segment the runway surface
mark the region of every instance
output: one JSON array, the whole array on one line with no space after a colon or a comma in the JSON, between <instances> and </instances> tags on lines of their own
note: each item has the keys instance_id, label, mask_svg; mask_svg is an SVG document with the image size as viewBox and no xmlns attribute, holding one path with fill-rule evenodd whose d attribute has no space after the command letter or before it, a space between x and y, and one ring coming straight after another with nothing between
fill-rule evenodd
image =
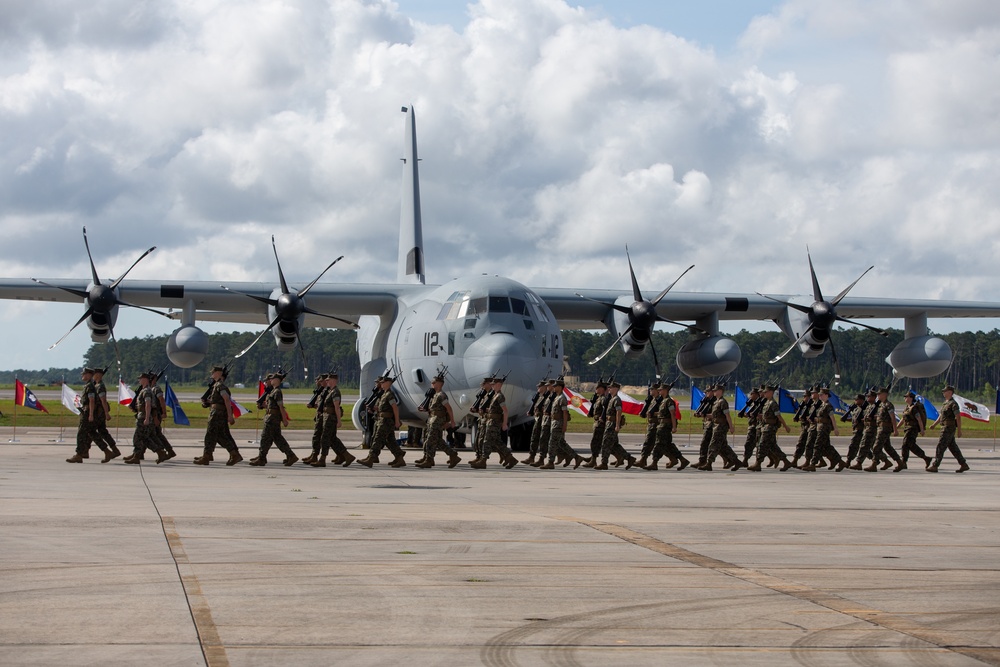
<instances>
[{"instance_id":1,"label":"runway surface","mask_svg":"<svg viewBox=\"0 0 1000 667\"><path fill-rule=\"evenodd\" d=\"M8 443L10 428L0 430L0 665L386 665L782 665L1000 665L1000 459L990 441L960 440L973 470L958 476L950 459L935 476L917 466L900 473L738 471L537 470L532 468L429 469L282 467L276 451L266 467L193 466L198 433L168 432L181 456L161 465L100 464L97 449L85 464L65 464L73 446L51 442L58 430L18 431L19 443ZM237 433L245 456L250 458L252 431ZM307 451L306 432L290 438L300 455ZM585 438L571 435L571 445L583 452ZM348 430L345 442L357 446L357 433Z\"/></svg>"}]
</instances>

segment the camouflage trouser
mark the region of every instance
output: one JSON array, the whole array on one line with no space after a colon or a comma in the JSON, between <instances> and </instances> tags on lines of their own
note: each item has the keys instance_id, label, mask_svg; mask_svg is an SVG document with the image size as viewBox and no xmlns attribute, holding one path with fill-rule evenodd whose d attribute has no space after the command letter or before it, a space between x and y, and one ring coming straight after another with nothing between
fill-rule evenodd
<instances>
[{"instance_id":1,"label":"camouflage trouser","mask_svg":"<svg viewBox=\"0 0 1000 667\"><path fill-rule=\"evenodd\" d=\"M927 457L924 451L917 444L918 428L910 428L904 431L903 440L901 448L901 457L904 462L908 461L911 452L916 456L922 459L926 459Z\"/></svg>"},{"instance_id":2,"label":"camouflage trouser","mask_svg":"<svg viewBox=\"0 0 1000 667\"><path fill-rule=\"evenodd\" d=\"M529 455L534 456L538 453L540 444L541 428L541 418L535 417L533 421L533 424L529 447Z\"/></svg>"},{"instance_id":3,"label":"camouflage trouser","mask_svg":"<svg viewBox=\"0 0 1000 667\"><path fill-rule=\"evenodd\" d=\"M152 437L156 440L162 449L169 452L173 451L172 445L167 439L163 432L161 425L155 424L153 427L153 433Z\"/></svg>"},{"instance_id":4,"label":"camouflage trouser","mask_svg":"<svg viewBox=\"0 0 1000 667\"><path fill-rule=\"evenodd\" d=\"M213 409L210 413L207 429L204 441L204 449L206 453L213 453L217 444L231 454L238 452L238 448L234 439L231 434L227 416L224 409Z\"/></svg>"},{"instance_id":5,"label":"camouflage trouser","mask_svg":"<svg viewBox=\"0 0 1000 667\"><path fill-rule=\"evenodd\" d=\"M282 433L282 427L281 418L276 416L268 415L264 418L264 424L261 434L259 450L260 458L265 458L273 443L280 451L288 456L292 455L292 451L287 441Z\"/></svg>"},{"instance_id":6,"label":"camouflage trouser","mask_svg":"<svg viewBox=\"0 0 1000 667\"><path fill-rule=\"evenodd\" d=\"M843 461L839 453L833 446L830 439L830 430L821 427L817 429L814 447L813 457L810 461L814 466L823 458L829 459L832 462L839 463Z\"/></svg>"},{"instance_id":7,"label":"camouflage trouser","mask_svg":"<svg viewBox=\"0 0 1000 667\"><path fill-rule=\"evenodd\" d=\"M748 461L756 449L759 439L758 427L755 425L752 426L748 425L747 437L744 443L744 461Z\"/></svg>"},{"instance_id":8,"label":"camouflage trouser","mask_svg":"<svg viewBox=\"0 0 1000 667\"><path fill-rule=\"evenodd\" d=\"M86 417L81 416L76 440L77 442L76 453L82 456L89 452L91 444L95 442L102 451L107 448L102 441L98 440L95 428L95 422L90 422Z\"/></svg>"},{"instance_id":9,"label":"camouflage trouser","mask_svg":"<svg viewBox=\"0 0 1000 667\"><path fill-rule=\"evenodd\" d=\"M502 419L487 419L483 446L482 447L483 458L487 459L493 451L500 454L501 458L505 460L511 457L510 450L503 441L501 426Z\"/></svg>"},{"instance_id":10,"label":"camouflage trouser","mask_svg":"<svg viewBox=\"0 0 1000 667\"><path fill-rule=\"evenodd\" d=\"M96 437L95 439L99 446L102 441L109 447L115 446L116 442L108 430L106 418L102 416L97 416L94 422Z\"/></svg>"},{"instance_id":11,"label":"camouflage trouser","mask_svg":"<svg viewBox=\"0 0 1000 667\"><path fill-rule=\"evenodd\" d=\"M567 459L574 459L578 456L574 450L569 446L564 437L564 426L561 421L553 420L550 426L550 432L549 445L547 451L549 464L553 463L557 455L560 455Z\"/></svg>"},{"instance_id":12,"label":"camouflage trouser","mask_svg":"<svg viewBox=\"0 0 1000 667\"><path fill-rule=\"evenodd\" d=\"M864 428L853 431L846 459L849 462L856 458L859 454L864 433Z\"/></svg>"},{"instance_id":13,"label":"camouflage trouser","mask_svg":"<svg viewBox=\"0 0 1000 667\"><path fill-rule=\"evenodd\" d=\"M728 443L728 423L718 423L713 426L708 452L705 460L710 463L714 460L716 456L722 456L724 462L729 463L739 460Z\"/></svg>"},{"instance_id":14,"label":"camouflage trouser","mask_svg":"<svg viewBox=\"0 0 1000 667\"><path fill-rule=\"evenodd\" d=\"M756 452L756 462L759 463L765 458L773 458L783 461L787 461L787 457L777 444L777 424L774 425L764 425L760 430L760 437Z\"/></svg>"},{"instance_id":15,"label":"camouflage trouser","mask_svg":"<svg viewBox=\"0 0 1000 667\"><path fill-rule=\"evenodd\" d=\"M619 439L619 435L614 428L606 423L603 436L601 454L602 464L607 465L609 459L612 454L619 458L629 458L628 454L621 445Z\"/></svg>"},{"instance_id":16,"label":"camouflage trouser","mask_svg":"<svg viewBox=\"0 0 1000 667\"><path fill-rule=\"evenodd\" d=\"M548 415L541 418L541 425L539 437L538 452L538 460L544 460L547 456L551 431L551 419Z\"/></svg>"},{"instance_id":17,"label":"camouflage trouser","mask_svg":"<svg viewBox=\"0 0 1000 667\"><path fill-rule=\"evenodd\" d=\"M488 451L484 452L485 441L487 426L487 419L484 417L478 417L474 445L474 450L476 454L476 458L486 458Z\"/></svg>"},{"instance_id":18,"label":"camouflage trouser","mask_svg":"<svg viewBox=\"0 0 1000 667\"><path fill-rule=\"evenodd\" d=\"M436 452L443 449L451 458L457 455L456 451L445 442L443 434L446 418L442 417L431 416L428 420L425 428L423 450L424 453L427 458L433 458Z\"/></svg>"},{"instance_id":19,"label":"camouflage trouser","mask_svg":"<svg viewBox=\"0 0 1000 667\"><path fill-rule=\"evenodd\" d=\"M793 458L798 459L802 457L806 450L806 445L809 433L809 424L804 421L800 421L800 425L801 431L794 451Z\"/></svg>"},{"instance_id":20,"label":"camouflage trouser","mask_svg":"<svg viewBox=\"0 0 1000 667\"><path fill-rule=\"evenodd\" d=\"M956 426L943 425L939 438L933 463L934 466L939 466L946 450L950 452L959 464L963 465L966 464L966 460L958 446L956 440Z\"/></svg>"},{"instance_id":21,"label":"camouflage trouser","mask_svg":"<svg viewBox=\"0 0 1000 667\"><path fill-rule=\"evenodd\" d=\"M901 458L892 445L890 439L893 431L889 428L879 427L877 431L872 457L876 460L885 460L886 453L895 462L900 462Z\"/></svg>"},{"instance_id":22,"label":"camouflage trouser","mask_svg":"<svg viewBox=\"0 0 1000 667\"><path fill-rule=\"evenodd\" d=\"M155 439L153 432L154 427L151 425L146 425L141 421L137 421L133 437L133 453L141 457L147 449L151 450L155 452L159 452L161 448L159 444Z\"/></svg>"},{"instance_id":23,"label":"camouflage trouser","mask_svg":"<svg viewBox=\"0 0 1000 667\"><path fill-rule=\"evenodd\" d=\"M873 449L876 437L876 429L866 427L863 431L861 442L856 461L856 464L860 464L865 460L869 458L873 458Z\"/></svg>"},{"instance_id":24,"label":"camouflage trouser","mask_svg":"<svg viewBox=\"0 0 1000 667\"><path fill-rule=\"evenodd\" d=\"M656 420L651 421L647 420L647 424L646 435L641 450L641 457L645 459L651 455L655 446L656 438L656 433L658 421Z\"/></svg>"},{"instance_id":25,"label":"camouflage trouser","mask_svg":"<svg viewBox=\"0 0 1000 667\"><path fill-rule=\"evenodd\" d=\"M601 453L605 427L604 420L594 422L590 446L591 454L591 460L596 462Z\"/></svg>"},{"instance_id":26,"label":"camouflage trouser","mask_svg":"<svg viewBox=\"0 0 1000 667\"><path fill-rule=\"evenodd\" d=\"M699 463L703 463L707 460L709 448L712 438L713 428L710 422L703 422L703 436L699 446Z\"/></svg>"},{"instance_id":27,"label":"camouflage trouser","mask_svg":"<svg viewBox=\"0 0 1000 667\"><path fill-rule=\"evenodd\" d=\"M318 413L314 418L314 429L311 440L312 450L316 457L320 456L321 446L321 442L323 430L323 413Z\"/></svg>"},{"instance_id":28,"label":"camouflage trouser","mask_svg":"<svg viewBox=\"0 0 1000 667\"><path fill-rule=\"evenodd\" d=\"M653 463L657 462L664 456L672 460L680 460L684 458L674 443L672 437L672 425L668 422L658 424L655 433L653 456Z\"/></svg>"},{"instance_id":29,"label":"camouflage trouser","mask_svg":"<svg viewBox=\"0 0 1000 667\"><path fill-rule=\"evenodd\" d=\"M377 419L372 439L370 453L370 457L374 459L380 453L383 448L386 448L397 458L403 455L403 450L396 444L394 417L381 417Z\"/></svg>"},{"instance_id":30,"label":"camouflage trouser","mask_svg":"<svg viewBox=\"0 0 1000 667\"><path fill-rule=\"evenodd\" d=\"M804 461L808 463L812 462L815 454L815 447L818 430L818 425L813 424L808 427L804 451Z\"/></svg>"}]
</instances>

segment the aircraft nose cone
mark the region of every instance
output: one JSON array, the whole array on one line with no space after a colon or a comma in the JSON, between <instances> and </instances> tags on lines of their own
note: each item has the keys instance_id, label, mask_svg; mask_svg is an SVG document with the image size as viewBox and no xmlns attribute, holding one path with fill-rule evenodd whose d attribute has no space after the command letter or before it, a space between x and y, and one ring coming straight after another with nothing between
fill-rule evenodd
<instances>
[{"instance_id":1,"label":"aircraft nose cone","mask_svg":"<svg viewBox=\"0 0 1000 667\"><path fill-rule=\"evenodd\" d=\"M467 348L464 358L464 366L469 387L477 387L484 377L498 372L501 376L509 374L508 383L517 382L524 368L533 362L536 356L527 341L521 340L510 334L501 333L493 334L487 333Z\"/></svg>"}]
</instances>

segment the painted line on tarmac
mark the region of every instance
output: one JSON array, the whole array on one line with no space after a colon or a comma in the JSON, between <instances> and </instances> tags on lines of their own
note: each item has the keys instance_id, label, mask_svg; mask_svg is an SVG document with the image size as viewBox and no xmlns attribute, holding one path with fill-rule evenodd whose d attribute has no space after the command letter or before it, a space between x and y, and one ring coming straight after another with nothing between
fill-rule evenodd
<instances>
[{"instance_id":1,"label":"painted line on tarmac","mask_svg":"<svg viewBox=\"0 0 1000 667\"><path fill-rule=\"evenodd\" d=\"M925 626L899 615L867 607L857 602L802 584L791 582L682 548L616 524L586 520L573 517L552 517L561 520L574 522L659 554L706 569L710 569L764 588L805 601L895 632L900 633L991 665L1000 667L1000 648L985 646L970 646L964 643L966 639L958 634Z\"/></svg>"},{"instance_id":2,"label":"painted line on tarmac","mask_svg":"<svg viewBox=\"0 0 1000 667\"><path fill-rule=\"evenodd\" d=\"M200 583L191 565L172 517L160 517L171 554L177 566L183 588L188 599L191 612L202 649L208 667L230 667L225 647L222 643L207 600L203 593Z\"/></svg>"}]
</instances>

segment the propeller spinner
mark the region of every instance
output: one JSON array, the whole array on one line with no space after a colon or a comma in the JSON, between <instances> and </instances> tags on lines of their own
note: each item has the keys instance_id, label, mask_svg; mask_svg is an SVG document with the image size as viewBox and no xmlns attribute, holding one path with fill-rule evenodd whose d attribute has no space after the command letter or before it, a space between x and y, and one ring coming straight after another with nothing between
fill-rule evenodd
<instances>
[{"instance_id":1,"label":"propeller spinner","mask_svg":"<svg viewBox=\"0 0 1000 667\"><path fill-rule=\"evenodd\" d=\"M155 250L155 246L148 249L116 280L110 283L103 283L98 275L89 246L86 227L83 227L83 237L92 274L92 285L86 290L82 290L58 286L33 278L33 282L49 287L62 290L83 299L87 306L85 313L59 340L47 349L53 349L69 336L73 330L88 318L92 318L95 325L106 326L115 348L117 364L121 368L120 352L114 332L114 320L111 314L116 307L121 306L142 309L169 318L169 314L150 308L136 305L121 300L117 292L119 285L133 268L143 259Z\"/></svg>"},{"instance_id":2,"label":"propeller spinner","mask_svg":"<svg viewBox=\"0 0 1000 667\"><path fill-rule=\"evenodd\" d=\"M589 363L593 365L599 362L617 346L627 336L631 335L634 340L640 343L648 343L652 352L657 379L661 378L661 372L657 354L651 338L652 332L657 322L664 322L687 328L698 333L705 333L700 328L664 318L656 312L656 306L686 273L693 269L693 265L684 270L677 279L651 300L646 300L641 293L626 245L626 253L633 291L634 302L629 306L595 300L578 293L577 296L603 305L627 315L629 322L628 326L609 347Z\"/></svg>"},{"instance_id":3,"label":"propeller spinner","mask_svg":"<svg viewBox=\"0 0 1000 667\"><path fill-rule=\"evenodd\" d=\"M800 336L787 348L768 362L774 364L781 360L812 333L814 339L828 341L830 346L836 371L835 379L839 381L841 376L838 358L831 334L834 326L839 321L872 330L883 336L889 336L885 330L839 316L836 312L836 307L854 287L874 266L869 267L854 281L832 299L828 301L824 298L807 246L807 256L812 282L814 303L809 307L785 301L759 293L758 295L784 305L807 315L809 324Z\"/></svg>"},{"instance_id":4,"label":"propeller spinner","mask_svg":"<svg viewBox=\"0 0 1000 667\"><path fill-rule=\"evenodd\" d=\"M272 236L272 247L274 251L281 291L280 295L276 298L262 297L232 290L224 285L220 286L230 292L244 295L274 308L275 316L266 329L259 334L247 347L234 356L237 358L242 357L266 334L277 326L282 325L282 331L293 331L303 358L304 369L308 375L308 370L305 366L305 352L301 340L299 325L300 315L307 314L333 319L358 329L357 323L334 316L319 312L306 306L304 298L326 272L335 264L341 260L343 256L336 258L311 282L304 288L296 292L290 290L284 276L277 253L274 236Z\"/></svg>"}]
</instances>

